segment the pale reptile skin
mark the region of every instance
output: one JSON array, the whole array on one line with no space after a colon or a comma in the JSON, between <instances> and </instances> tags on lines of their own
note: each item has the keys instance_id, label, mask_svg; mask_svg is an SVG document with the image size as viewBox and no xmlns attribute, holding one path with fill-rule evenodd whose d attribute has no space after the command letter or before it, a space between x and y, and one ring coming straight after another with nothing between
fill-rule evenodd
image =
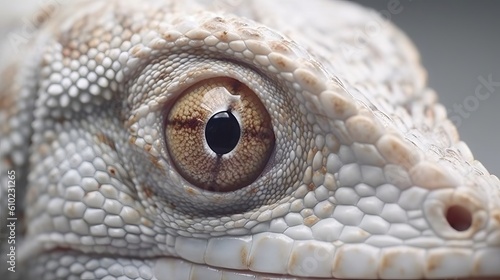
<instances>
[{"instance_id":1,"label":"pale reptile skin","mask_svg":"<svg viewBox=\"0 0 500 280\"><path fill-rule=\"evenodd\" d=\"M500 182L478 162L460 138L432 90L426 87L426 78L413 45L400 31L371 12L351 3L327 1L245 1L236 6L197 1L112 1L84 1L59 9L45 20L22 54L12 58L0 80L1 186L5 188L7 170L16 170L18 198L25 193L24 212L25 233L18 235L17 273L5 275L22 279L273 279L350 278L414 279L431 278L500 277ZM230 193L215 193L199 189L182 178L174 168L164 142L165 107L193 83L216 77L231 77L244 83L259 96L271 116L277 145L266 169L251 185ZM466 231L457 231L449 225L444 213L456 204L470 211L473 223ZM374 36L360 36L367 23L381 26ZM0 202L5 203L5 189L1 190ZM6 212L2 204L2 222Z\"/></svg>"}]
</instances>

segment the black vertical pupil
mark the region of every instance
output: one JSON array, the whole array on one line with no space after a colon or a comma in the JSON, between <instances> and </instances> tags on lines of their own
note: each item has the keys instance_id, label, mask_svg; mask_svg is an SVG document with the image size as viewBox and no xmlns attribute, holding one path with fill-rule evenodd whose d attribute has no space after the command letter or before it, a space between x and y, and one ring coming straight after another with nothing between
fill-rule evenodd
<instances>
[{"instance_id":1,"label":"black vertical pupil","mask_svg":"<svg viewBox=\"0 0 500 280\"><path fill-rule=\"evenodd\" d=\"M239 123L234 115L229 111L221 111L212 116L208 121L206 125L205 132L205 137L208 145L215 153L220 155L229 153L235 148L240 138L241 130Z\"/></svg>"}]
</instances>

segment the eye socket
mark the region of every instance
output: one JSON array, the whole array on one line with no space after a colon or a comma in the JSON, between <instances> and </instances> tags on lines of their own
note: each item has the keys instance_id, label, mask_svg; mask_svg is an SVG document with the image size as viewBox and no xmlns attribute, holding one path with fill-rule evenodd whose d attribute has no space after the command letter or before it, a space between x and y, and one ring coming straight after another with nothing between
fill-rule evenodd
<instances>
[{"instance_id":1,"label":"eye socket","mask_svg":"<svg viewBox=\"0 0 500 280\"><path fill-rule=\"evenodd\" d=\"M167 148L173 163L180 174L188 181L197 187L211 191L226 192L237 190L250 184L260 175L267 164L275 145L275 138L269 114L256 94L244 84L234 79L228 78L214 78L201 81L185 90L169 111L165 126L165 136Z\"/></svg>"}]
</instances>

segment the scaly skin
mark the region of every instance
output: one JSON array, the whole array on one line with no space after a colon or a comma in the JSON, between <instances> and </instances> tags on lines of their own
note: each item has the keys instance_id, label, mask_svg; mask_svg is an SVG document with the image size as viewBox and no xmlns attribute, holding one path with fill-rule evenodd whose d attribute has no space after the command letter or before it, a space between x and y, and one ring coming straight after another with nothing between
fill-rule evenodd
<instances>
[{"instance_id":1,"label":"scaly skin","mask_svg":"<svg viewBox=\"0 0 500 280\"><path fill-rule=\"evenodd\" d=\"M15 170L18 226L16 272L6 274L8 278L35 279L229 279L394 278L401 279L481 277L500 277L500 182L479 163L458 136L442 105L436 102L436 94L426 86L425 74L413 45L400 31L371 12L350 3L327 1L243 1L238 5L222 2L203 4L195 1L110 1L76 2L47 15L20 54L11 56L11 63L5 64L0 84L2 221L6 221L7 170ZM207 83L217 77L229 77L246 85L260 99L270 116L275 138L273 153L259 177L247 186L229 192L205 191L181 176L164 138L166 118L173 102L196 82ZM379 26L376 33L363 33L367 25Z\"/></svg>"}]
</instances>

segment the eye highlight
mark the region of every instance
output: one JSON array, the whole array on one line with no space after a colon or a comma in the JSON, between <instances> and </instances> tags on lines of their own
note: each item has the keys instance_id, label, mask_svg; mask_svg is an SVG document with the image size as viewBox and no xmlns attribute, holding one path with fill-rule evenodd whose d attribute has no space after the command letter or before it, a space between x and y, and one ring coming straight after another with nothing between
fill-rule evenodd
<instances>
[{"instance_id":1,"label":"eye highlight","mask_svg":"<svg viewBox=\"0 0 500 280\"><path fill-rule=\"evenodd\" d=\"M260 175L267 164L275 145L275 139L270 116L257 95L243 83L231 78L215 78L201 81L185 90L169 111L165 127L165 136L167 148L173 163L177 170L187 181L200 188L211 191L226 192L237 190L250 184Z\"/></svg>"}]
</instances>

